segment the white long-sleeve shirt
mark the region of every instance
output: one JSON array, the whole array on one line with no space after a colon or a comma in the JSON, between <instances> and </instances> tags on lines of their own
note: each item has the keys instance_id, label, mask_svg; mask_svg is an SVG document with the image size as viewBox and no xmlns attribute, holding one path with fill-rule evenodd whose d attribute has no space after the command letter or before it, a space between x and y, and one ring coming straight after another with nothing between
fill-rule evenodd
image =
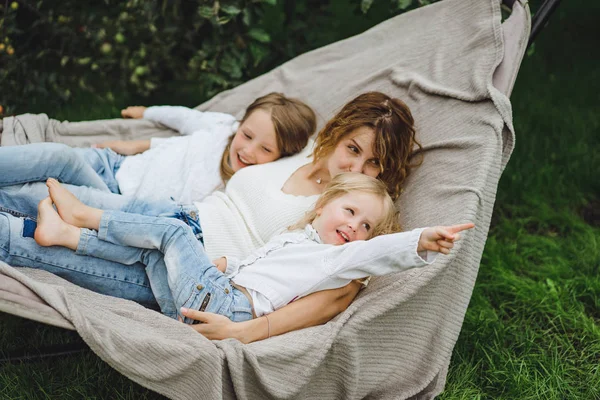
<instances>
[{"instance_id":1,"label":"white long-sleeve shirt","mask_svg":"<svg viewBox=\"0 0 600 400\"><path fill-rule=\"evenodd\" d=\"M318 198L318 195L304 196L283 193L282 188L291 175L304 165L312 161L308 156L313 148L310 143L301 153L264 164L249 166L237 171L228 182L224 191L217 191L208 196L201 202L194 203L197 207L201 225L204 235L204 248L211 259L225 255L244 258L256 249L264 245L273 237L285 231L290 226L298 222L306 212L310 210Z\"/></svg>"},{"instance_id":2,"label":"white long-sleeve shirt","mask_svg":"<svg viewBox=\"0 0 600 400\"><path fill-rule=\"evenodd\" d=\"M121 193L147 199L167 199L173 197L177 202L190 203L201 200L216 189L223 187L219 170L221 158L229 138L237 129L239 124L232 115L214 112L204 112L179 106L157 106L147 108L144 113L144 118L159 122L180 133L181 137L156 138L151 139L151 148L141 154L126 157L116 175Z\"/></svg>"},{"instance_id":3,"label":"white long-sleeve shirt","mask_svg":"<svg viewBox=\"0 0 600 400\"><path fill-rule=\"evenodd\" d=\"M367 241L355 241L338 246L323 244L316 230L309 224L304 229L279 235L241 261L233 257L227 256L227 268L225 273L234 283L246 288L252 297L256 317L267 314L299 298L318 291L343 287L353 280L373 275L378 276L432 264L438 253L429 251L417 253L418 242L424 227L407 232L379 236Z\"/></svg>"}]
</instances>

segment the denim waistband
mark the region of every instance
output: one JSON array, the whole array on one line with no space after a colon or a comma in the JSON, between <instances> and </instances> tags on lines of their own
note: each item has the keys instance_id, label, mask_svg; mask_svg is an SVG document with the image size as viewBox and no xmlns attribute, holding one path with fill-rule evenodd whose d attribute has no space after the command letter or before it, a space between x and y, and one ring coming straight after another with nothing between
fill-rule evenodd
<instances>
[{"instance_id":1,"label":"denim waistband","mask_svg":"<svg viewBox=\"0 0 600 400\"><path fill-rule=\"evenodd\" d=\"M184 206L182 205L179 212L176 213L173 217L178 219L184 222L191 227L196 239L200 241L204 245L202 228L201 227L197 210L196 206Z\"/></svg>"}]
</instances>

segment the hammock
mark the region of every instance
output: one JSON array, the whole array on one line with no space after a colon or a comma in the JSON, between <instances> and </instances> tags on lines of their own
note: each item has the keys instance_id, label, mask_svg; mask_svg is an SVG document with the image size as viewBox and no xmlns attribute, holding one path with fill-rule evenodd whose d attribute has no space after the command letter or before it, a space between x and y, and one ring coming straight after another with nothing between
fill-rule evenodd
<instances>
[{"instance_id":1,"label":"hammock","mask_svg":"<svg viewBox=\"0 0 600 400\"><path fill-rule=\"evenodd\" d=\"M397 16L359 35L304 54L262 76L217 96L197 108L238 114L258 95L277 90L309 102L321 117L320 125L348 100L365 91L378 90L407 101L417 122L418 140L423 144L424 164L413 172L398 203L404 228L473 221L477 227L466 234L450 256L440 258L429 267L373 279L346 311L327 324L244 345L234 339L210 342L187 326L128 301L97 294L69 283L45 271L12 267L0 262L0 311L77 331L89 347L111 366L137 383L171 398L366 398L433 398L443 390L451 357L473 289L489 227L498 181L513 149L514 135L509 96L526 46L530 28L529 11L525 0L514 1L511 17L501 24L500 0L446 0ZM114 138L135 138L173 134L152 122L119 120L69 123L59 123L32 117L15 124L5 117L2 145L51 140L81 146L99 140Z\"/></svg>"}]
</instances>

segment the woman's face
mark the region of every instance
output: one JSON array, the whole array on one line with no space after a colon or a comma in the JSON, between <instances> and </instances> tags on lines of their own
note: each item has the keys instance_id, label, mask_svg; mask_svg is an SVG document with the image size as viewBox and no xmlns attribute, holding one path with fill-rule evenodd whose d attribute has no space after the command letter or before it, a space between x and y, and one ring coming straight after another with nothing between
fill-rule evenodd
<instances>
[{"instance_id":1,"label":"woman's face","mask_svg":"<svg viewBox=\"0 0 600 400\"><path fill-rule=\"evenodd\" d=\"M365 126L355 129L342 138L329 156L326 165L332 178L341 173L348 172L358 172L375 178L380 174L379 161L374 155L373 148L375 137L375 133L373 129Z\"/></svg>"},{"instance_id":2,"label":"woman's face","mask_svg":"<svg viewBox=\"0 0 600 400\"><path fill-rule=\"evenodd\" d=\"M231 166L234 172L250 165L267 163L279 159L281 154L278 147L275 129L271 117L271 113L261 109L257 109L250 114L238 129L230 146L229 157Z\"/></svg>"}]
</instances>

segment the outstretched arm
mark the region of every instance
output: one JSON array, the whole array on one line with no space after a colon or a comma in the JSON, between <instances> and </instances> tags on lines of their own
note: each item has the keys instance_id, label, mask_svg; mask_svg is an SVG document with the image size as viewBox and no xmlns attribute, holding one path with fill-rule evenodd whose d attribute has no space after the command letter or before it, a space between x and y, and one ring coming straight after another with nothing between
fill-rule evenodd
<instances>
[{"instance_id":1,"label":"outstretched arm","mask_svg":"<svg viewBox=\"0 0 600 400\"><path fill-rule=\"evenodd\" d=\"M267 338L269 334L273 336L325 323L347 308L360 290L361 282L354 281L344 287L317 292L293 302L278 310L268 315L268 320L264 317L257 318L249 321L234 323L226 317L220 315L192 310L181 313L185 316L202 322L202 324L192 325L195 330L212 340L218 340L228 338L234 338L244 343L249 343Z\"/></svg>"},{"instance_id":2,"label":"outstretched arm","mask_svg":"<svg viewBox=\"0 0 600 400\"><path fill-rule=\"evenodd\" d=\"M172 129L177 131L182 135L188 135L197 134L203 132L210 135L214 132L216 126L222 126L229 130L228 135L233 133L233 126L236 121L234 116L228 114L216 112L203 112L183 106L163 106L141 107L129 107L122 111L122 115L131 115L135 118L142 118L160 123Z\"/></svg>"}]
</instances>

